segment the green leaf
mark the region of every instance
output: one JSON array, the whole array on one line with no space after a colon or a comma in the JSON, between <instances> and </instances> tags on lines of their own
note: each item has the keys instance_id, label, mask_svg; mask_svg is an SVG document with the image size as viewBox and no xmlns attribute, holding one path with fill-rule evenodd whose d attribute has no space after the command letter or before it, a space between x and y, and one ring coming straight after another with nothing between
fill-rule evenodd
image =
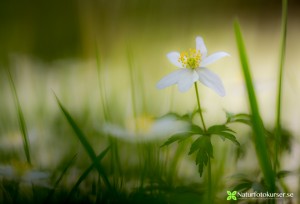
<instances>
[{"instance_id":1,"label":"green leaf","mask_svg":"<svg viewBox=\"0 0 300 204\"><path fill-rule=\"evenodd\" d=\"M184 140L193 135L195 134L192 132L184 132L182 133L178 133L172 136L162 145L160 146L163 147L169 145L177 141L179 142Z\"/></svg>"},{"instance_id":2,"label":"green leaf","mask_svg":"<svg viewBox=\"0 0 300 204\"><path fill-rule=\"evenodd\" d=\"M19 99L15 85L14 81L9 69L8 68L6 69L8 76L9 80L13 95L14 95L15 107L16 105L18 117L20 130L23 138L23 149L24 149L27 161L27 163L31 165L31 161L30 146L28 135L27 126L24 117L23 113Z\"/></svg>"},{"instance_id":3,"label":"green leaf","mask_svg":"<svg viewBox=\"0 0 300 204\"><path fill-rule=\"evenodd\" d=\"M240 143L239 143L234 135L230 133L224 132L220 132L216 134L216 135L220 136L224 141L225 139L225 138L231 141L238 146L240 146Z\"/></svg>"},{"instance_id":4,"label":"green leaf","mask_svg":"<svg viewBox=\"0 0 300 204\"><path fill-rule=\"evenodd\" d=\"M209 136L201 136L193 142L190 149L189 154L190 155L197 151L196 160L196 165L198 165L198 169L200 176L201 177L203 173L204 166L206 166L208 162L209 158L213 158L213 147L211 143L210 138Z\"/></svg>"},{"instance_id":5,"label":"green leaf","mask_svg":"<svg viewBox=\"0 0 300 204\"><path fill-rule=\"evenodd\" d=\"M177 133L172 136L162 145L160 146L163 147L169 145L177 141L180 142L181 142L186 139L194 135L199 135L203 134L203 131L199 126L195 125L191 125L189 129L190 129L189 131L185 132Z\"/></svg>"},{"instance_id":6,"label":"green leaf","mask_svg":"<svg viewBox=\"0 0 300 204\"><path fill-rule=\"evenodd\" d=\"M279 156L279 150L281 142L283 139L281 136L281 106L282 90L283 72L285 60L286 50L286 46L287 26L288 0L283 0L282 3L282 8L281 37L281 46L280 53L279 70L278 81L277 102L276 114L275 129L275 153L274 170L276 174L277 169L280 165L280 162L278 158Z\"/></svg>"},{"instance_id":7,"label":"green leaf","mask_svg":"<svg viewBox=\"0 0 300 204\"><path fill-rule=\"evenodd\" d=\"M190 150L188 154L190 155L196 151L200 148L202 147L205 142L204 138L203 140L204 137L198 137L192 144L190 148Z\"/></svg>"},{"instance_id":8,"label":"green leaf","mask_svg":"<svg viewBox=\"0 0 300 204\"><path fill-rule=\"evenodd\" d=\"M244 42L238 21L236 21L234 25L236 40L240 57L241 65L247 89L248 94L248 98L251 111L252 119L251 118L252 124L252 128L254 132L253 137L255 148L259 163L269 190L271 192L275 192L275 176L274 172L272 168L270 157L267 149L264 126L260 115L253 84L248 61L245 47Z\"/></svg>"},{"instance_id":9,"label":"green leaf","mask_svg":"<svg viewBox=\"0 0 300 204\"><path fill-rule=\"evenodd\" d=\"M97 170L98 170L99 175L103 177L104 182L108 188L112 190L112 187L105 172L105 170L103 166L97 161L97 157L92 147L86 138L87 138L75 122L71 116L61 103L56 95L55 95L58 104L61 110L72 128L74 130L75 134L83 146L86 152L95 165Z\"/></svg>"},{"instance_id":10,"label":"green leaf","mask_svg":"<svg viewBox=\"0 0 300 204\"><path fill-rule=\"evenodd\" d=\"M279 171L277 174L277 178L283 178L293 174L293 172L292 171L282 170L283 171Z\"/></svg>"},{"instance_id":11,"label":"green leaf","mask_svg":"<svg viewBox=\"0 0 300 204\"><path fill-rule=\"evenodd\" d=\"M68 170L74 162L77 156L78 155L74 155L68 163L67 163L59 177L54 184L53 188L51 190L46 198L45 203L49 203L51 200L53 196L56 189L62 180Z\"/></svg>"},{"instance_id":12,"label":"green leaf","mask_svg":"<svg viewBox=\"0 0 300 204\"><path fill-rule=\"evenodd\" d=\"M236 138L232 133L236 133L234 131L229 128L225 125L214 125L209 128L207 132L208 134L212 134L220 136L223 140L227 139L231 141L237 145L237 146L241 146L240 145Z\"/></svg>"},{"instance_id":13,"label":"green leaf","mask_svg":"<svg viewBox=\"0 0 300 204\"><path fill-rule=\"evenodd\" d=\"M235 133L234 131L229 128L225 125L216 125L209 127L207 131L209 134L219 134L217 133L221 132L225 131Z\"/></svg>"},{"instance_id":14,"label":"green leaf","mask_svg":"<svg viewBox=\"0 0 300 204\"><path fill-rule=\"evenodd\" d=\"M252 182L244 182L242 183L238 183L234 188L234 190L243 192L248 190L251 189L252 186Z\"/></svg>"},{"instance_id":15,"label":"green leaf","mask_svg":"<svg viewBox=\"0 0 300 204\"><path fill-rule=\"evenodd\" d=\"M190 128L192 132L194 132L196 134L203 135L204 133L203 129L199 126L197 125L192 124Z\"/></svg>"},{"instance_id":16,"label":"green leaf","mask_svg":"<svg viewBox=\"0 0 300 204\"><path fill-rule=\"evenodd\" d=\"M167 117L173 117L177 119L178 120L185 121L191 123L192 121L192 116L193 115L189 114L180 115L176 113L171 112L169 113L168 113L157 118L155 119L159 119Z\"/></svg>"},{"instance_id":17,"label":"green leaf","mask_svg":"<svg viewBox=\"0 0 300 204\"><path fill-rule=\"evenodd\" d=\"M249 114L243 113L235 114L226 112L227 122L226 121L227 125L229 123L234 123L236 122L245 124L251 126L252 124L251 120L251 116Z\"/></svg>"},{"instance_id":18,"label":"green leaf","mask_svg":"<svg viewBox=\"0 0 300 204\"><path fill-rule=\"evenodd\" d=\"M92 163L83 173L79 178L75 184L72 188L66 199L66 203L68 203L68 201L76 191L81 183L81 182L85 180L85 179L94 168L97 164L96 163ZM111 147L107 147L105 150L100 153L97 157L97 162L100 162L104 157L110 148Z\"/></svg>"}]
</instances>

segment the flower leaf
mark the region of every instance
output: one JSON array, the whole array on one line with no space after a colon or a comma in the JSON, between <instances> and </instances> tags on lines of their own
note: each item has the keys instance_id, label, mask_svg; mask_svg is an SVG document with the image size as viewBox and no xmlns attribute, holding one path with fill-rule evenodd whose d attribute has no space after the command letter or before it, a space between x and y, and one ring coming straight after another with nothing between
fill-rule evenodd
<instances>
[{"instance_id":1,"label":"flower leaf","mask_svg":"<svg viewBox=\"0 0 300 204\"><path fill-rule=\"evenodd\" d=\"M234 123L236 122L245 124L251 126L252 124L251 119L251 115L244 113L235 114L227 112L226 111L227 123L226 121L227 125L229 123Z\"/></svg>"},{"instance_id":2,"label":"flower leaf","mask_svg":"<svg viewBox=\"0 0 300 204\"><path fill-rule=\"evenodd\" d=\"M163 147L171 144L177 141L180 142L195 134L194 132L181 132L183 133L179 133L175 134L168 139L161 147Z\"/></svg>"},{"instance_id":3,"label":"flower leaf","mask_svg":"<svg viewBox=\"0 0 300 204\"><path fill-rule=\"evenodd\" d=\"M277 173L277 178L283 178L291 175L292 174L294 173L291 171L283 170L278 172Z\"/></svg>"},{"instance_id":4,"label":"flower leaf","mask_svg":"<svg viewBox=\"0 0 300 204\"><path fill-rule=\"evenodd\" d=\"M229 128L225 125L213 125L215 126L211 126L208 130L208 133L211 134L218 134L219 132L223 132L225 131L233 133L235 133L234 131Z\"/></svg>"},{"instance_id":5,"label":"flower leaf","mask_svg":"<svg viewBox=\"0 0 300 204\"><path fill-rule=\"evenodd\" d=\"M216 135L220 136L224 141L225 139L225 138L231 141L238 146L240 146L240 143L239 143L234 135L230 133L225 132L221 132L217 134Z\"/></svg>"},{"instance_id":6,"label":"flower leaf","mask_svg":"<svg viewBox=\"0 0 300 204\"><path fill-rule=\"evenodd\" d=\"M192 132L194 132L196 134L203 135L204 133L203 129L199 126L197 125L192 124L190 128Z\"/></svg>"},{"instance_id":7,"label":"flower leaf","mask_svg":"<svg viewBox=\"0 0 300 204\"><path fill-rule=\"evenodd\" d=\"M212 158L213 158L213 148L209 136L200 136L199 138L195 140L191 146L189 153L189 155L190 155L197 151L196 161L196 165L198 165L198 169L200 176L202 176L204 167L205 166L207 165L209 157Z\"/></svg>"},{"instance_id":8,"label":"flower leaf","mask_svg":"<svg viewBox=\"0 0 300 204\"><path fill-rule=\"evenodd\" d=\"M163 147L173 143L176 142L176 141L181 142L186 139L194 135L202 135L203 133L203 132L202 128L196 125L191 125L189 129L190 129L189 131L185 132L177 133L171 136L161 147Z\"/></svg>"},{"instance_id":9,"label":"flower leaf","mask_svg":"<svg viewBox=\"0 0 300 204\"><path fill-rule=\"evenodd\" d=\"M252 182L241 182L243 183L239 183L234 187L234 191L235 190L239 191L244 192L250 189L251 189L252 185Z\"/></svg>"},{"instance_id":10,"label":"flower leaf","mask_svg":"<svg viewBox=\"0 0 300 204\"><path fill-rule=\"evenodd\" d=\"M212 134L220 136L223 140L227 139L231 141L237 145L238 146L240 146L240 144L237 140L235 136L232 134L235 133L235 132L225 125L214 125L209 128L207 132L209 133L207 134Z\"/></svg>"}]
</instances>

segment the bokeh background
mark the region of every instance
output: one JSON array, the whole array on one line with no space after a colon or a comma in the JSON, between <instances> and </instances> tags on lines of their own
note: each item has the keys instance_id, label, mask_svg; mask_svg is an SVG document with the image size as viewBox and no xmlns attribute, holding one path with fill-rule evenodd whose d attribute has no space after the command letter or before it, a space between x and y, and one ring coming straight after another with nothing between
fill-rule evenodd
<instances>
[{"instance_id":1,"label":"bokeh background","mask_svg":"<svg viewBox=\"0 0 300 204\"><path fill-rule=\"evenodd\" d=\"M5 68L9 68L12 74L27 125L33 163L38 168L50 171L63 164L66 159L77 152L80 158L85 158L83 150L64 118L55 100L54 91L74 117L80 126L87 134L98 152L106 146L107 138L101 135L107 130L114 133L123 141L129 142L120 148L124 167L131 165L129 158L135 154L130 145L139 134L134 124L140 123L145 132L154 119L171 111L181 114L195 110L196 104L194 92L179 93L176 86L160 90L155 87L158 80L176 68L167 60L166 54L171 51L182 51L195 47L195 36L203 36L209 53L217 51L227 51L231 56L208 66L222 78L227 94L222 98L204 86L200 86L200 96L204 110L205 119L209 125L223 122L225 118L224 110L234 113L248 112L247 95L241 72L232 23L238 18L243 31L259 102L261 114L266 126L272 128L275 122L276 98L279 57L281 16L281 1L263 0L244 1L234 0L223 1L219 0L205 1L130 0L126 1L120 0L107 1L103 0L27 1L0 1L0 164L5 165L25 160L14 100ZM295 0L289 0L286 60L283 83L282 120L285 129L289 131L293 137L290 153L283 158L283 167L293 171L299 169L298 152L299 154L300 112L298 103L300 94L299 71L300 35L300 3ZM187 161L183 160L177 170L191 180L199 176L193 162L189 162L189 170L185 169ZM255 153L251 152L245 161L238 164L238 170L256 167ZM232 144L215 141L222 153L224 147L230 159L233 149ZM250 131L247 127L237 126L239 142L247 141L242 133ZM292 190L297 192L298 180L293 177L289 180ZM77 165L82 167L90 162L83 159ZM170 135L162 135L158 140L162 143ZM143 135L152 141L151 134ZM234 172L228 164L229 174Z\"/></svg>"}]
</instances>

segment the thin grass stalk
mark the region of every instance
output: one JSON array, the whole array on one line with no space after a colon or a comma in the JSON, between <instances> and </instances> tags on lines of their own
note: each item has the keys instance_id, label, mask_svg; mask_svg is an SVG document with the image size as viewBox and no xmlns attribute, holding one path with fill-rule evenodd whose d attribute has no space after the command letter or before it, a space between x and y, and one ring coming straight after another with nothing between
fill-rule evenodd
<instances>
[{"instance_id":1,"label":"thin grass stalk","mask_svg":"<svg viewBox=\"0 0 300 204\"><path fill-rule=\"evenodd\" d=\"M77 154L75 154L69 161L64 168L62 172L59 177L54 184L53 189L51 190L46 198L45 203L49 203L51 200L54 194L56 189L62 180L68 170L74 162L77 156Z\"/></svg>"},{"instance_id":2,"label":"thin grass stalk","mask_svg":"<svg viewBox=\"0 0 300 204\"><path fill-rule=\"evenodd\" d=\"M146 94L147 92L145 88L144 78L143 73L141 68L139 67L137 70L137 81L139 85L137 88L139 88L138 91L139 94L142 102L142 109L143 113L148 113L148 110L146 100L147 102L146 98Z\"/></svg>"},{"instance_id":3,"label":"thin grass stalk","mask_svg":"<svg viewBox=\"0 0 300 204\"><path fill-rule=\"evenodd\" d=\"M280 167L280 163L278 158L279 156L279 145L281 142L281 109L282 89L282 82L284 65L285 61L286 45L287 25L287 17L288 9L287 4L288 6L288 2L287 0L283 0L282 3L282 8L281 37L280 59L279 64L278 87L277 96L276 121L275 128L275 155L274 168L274 172L277 173L277 168Z\"/></svg>"},{"instance_id":4,"label":"thin grass stalk","mask_svg":"<svg viewBox=\"0 0 300 204\"><path fill-rule=\"evenodd\" d=\"M123 172L121 164L120 155L119 157L118 141L117 139L111 136L109 136L110 145L111 145L112 165L115 165L116 163L116 167L118 172L118 176L120 176L121 178L120 183L117 182L119 182L119 178L115 178L114 180L114 184L115 186L119 186L121 188L123 182L122 178L123 180L122 176Z\"/></svg>"},{"instance_id":5,"label":"thin grass stalk","mask_svg":"<svg viewBox=\"0 0 300 204\"><path fill-rule=\"evenodd\" d=\"M72 196L76 191L80 185L86 178L95 167L97 165L94 163L92 163L82 174L79 178L75 184L72 188L65 201L66 201L67 204L68 202ZM105 150L100 153L97 157L97 162L101 162L101 161L109 150L110 148L111 147L107 147Z\"/></svg>"},{"instance_id":6,"label":"thin grass stalk","mask_svg":"<svg viewBox=\"0 0 300 204\"><path fill-rule=\"evenodd\" d=\"M235 21L234 26L235 34L240 58L241 66L248 93L248 98L251 111L252 118L253 132L254 130L253 139L254 143L256 152L261 169L269 192L275 192L275 175L272 166L269 154L267 149L264 126L260 115L253 84L249 66L245 47L244 42L238 21Z\"/></svg>"},{"instance_id":7,"label":"thin grass stalk","mask_svg":"<svg viewBox=\"0 0 300 204\"><path fill-rule=\"evenodd\" d=\"M170 184L173 184L174 180L174 178L177 176L175 175L178 169L178 165L179 161L183 154L186 149L186 147L188 144L188 142L184 141L180 142L182 143L178 143L178 147L175 152L175 154L170 163L168 177L168 182L169 180Z\"/></svg>"},{"instance_id":8,"label":"thin grass stalk","mask_svg":"<svg viewBox=\"0 0 300 204\"><path fill-rule=\"evenodd\" d=\"M108 103L105 86L104 79L102 76L103 75L102 71L103 72L101 64L101 60L99 50L96 42L96 57L98 76L99 88L100 94L100 98L102 106L104 117L104 121L107 122L111 120L111 118L109 114L110 113ZM118 149L118 145L117 140L108 135L109 139L109 143L111 147L111 169L113 173L115 170L115 164L116 164L119 175L122 177L122 171L119 154ZM115 183L117 179L118 178L114 178Z\"/></svg>"},{"instance_id":9,"label":"thin grass stalk","mask_svg":"<svg viewBox=\"0 0 300 204\"><path fill-rule=\"evenodd\" d=\"M136 122L138 112L137 110L136 97L136 93L135 88L136 86L134 78L134 72L133 59L132 52L128 46L127 51L127 57L129 69L130 77L130 84L131 92L132 102L132 106L133 114L135 121L136 131L139 128Z\"/></svg>"},{"instance_id":10,"label":"thin grass stalk","mask_svg":"<svg viewBox=\"0 0 300 204\"><path fill-rule=\"evenodd\" d=\"M99 87L100 97L102 107L104 118L104 119L106 122L109 121L109 112L107 104L107 100L106 96L105 87L104 78L102 76L102 70L100 54L98 48L97 44L96 46L96 60L97 64L98 78Z\"/></svg>"},{"instance_id":11,"label":"thin grass stalk","mask_svg":"<svg viewBox=\"0 0 300 204\"><path fill-rule=\"evenodd\" d=\"M97 161L97 157L92 147L88 141L87 138L82 131L75 122L74 120L68 112L61 103L56 95L55 95L57 102L60 108L67 120L70 125L75 133L75 134L81 143L85 150L88 155L93 162L94 163L96 164L96 168L98 171L99 175L101 175L104 182L109 190L114 190L107 176L104 168L101 164L101 163Z\"/></svg>"},{"instance_id":12,"label":"thin grass stalk","mask_svg":"<svg viewBox=\"0 0 300 204\"><path fill-rule=\"evenodd\" d=\"M9 69L8 67L7 69L6 69L10 84L12 92L14 97L15 105L17 109L17 111L19 123L20 130L22 135L23 143L23 147L26 157L27 162L30 166L31 165L31 161L30 146L28 135L27 126L24 117L17 92L13 78Z\"/></svg>"}]
</instances>

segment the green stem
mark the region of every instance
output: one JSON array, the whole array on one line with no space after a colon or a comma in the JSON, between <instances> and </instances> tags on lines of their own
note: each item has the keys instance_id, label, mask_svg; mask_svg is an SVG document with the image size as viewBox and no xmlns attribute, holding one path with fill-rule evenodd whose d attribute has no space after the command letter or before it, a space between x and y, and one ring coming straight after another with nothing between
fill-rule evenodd
<instances>
[{"instance_id":1,"label":"green stem","mask_svg":"<svg viewBox=\"0 0 300 204\"><path fill-rule=\"evenodd\" d=\"M283 0L282 3L282 20L281 27L282 25L281 32L281 42L280 57L279 70L278 81L277 110L276 109L277 115L276 119L275 132L275 154L274 169L275 175L277 172L277 168L280 167L279 158L278 160L279 154L279 145L281 142L281 113L282 83L283 71L285 59L286 42L287 28L287 0Z\"/></svg>"},{"instance_id":2,"label":"green stem","mask_svg":"<svg viewBox=\"0 0 300 204\"><path fill-rule=\"evenodd\" d=\"M213 203L212 194L212 188L210 187L212 187L211 183L212 185L211 178L211 161L209 156L208 161L208 203L212 204ZM207 131L206 126L204 120L201 108L200 100L199 95L197 84L197 82L194 83L195 89L197 100L198 108L202 124L204 132L205 134Z\"/></svg>"},{"instance_id":3,"label":"green stem","mask_svg":"<svg viewBox=\"0 0 300 204\"><path fill-rule=\"evenodd\" d=\"M197 82L194 83L195 89L197 100L198 108L201 119L202 124L203 126L204 132L206 132L206 128L203 116L202 114L200 101L199 96L197 84Z\"/></svg>"}]
</instances>

